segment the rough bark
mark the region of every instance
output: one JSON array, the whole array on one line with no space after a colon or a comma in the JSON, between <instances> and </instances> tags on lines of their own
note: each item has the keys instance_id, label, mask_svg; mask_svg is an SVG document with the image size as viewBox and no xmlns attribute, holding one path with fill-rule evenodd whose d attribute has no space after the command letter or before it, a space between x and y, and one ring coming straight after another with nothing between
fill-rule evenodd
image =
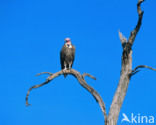
<instances>
[{"instance_id":1,"label":"rough bark","mask_svg":"<svg viewBox=\"0 0 156 125\"><path fill-rule=\"evenodd\" d=\"M29 89L26 96L26 105L29 106L30 104L28 102L28 98L31 90L37 88L38 88L47 84L54 79L59 76L65 74L63 73L73 75L78 81L82 87L86 89L91 95L92 93L92 95L96 101L96 103L97 101L99 105L101 109L101 110L103 113L105 121L106 123L107 118L105 105L101 97L96 90L92 88L92 87L88 85L84 78L86 77L84 76L87 76L95 80L97 79L93 76L87 73L82 74L82 75L77 71L73 69L69 70L62 71L64 70L62 70L53 74L54 73L47 72L43 72L36 75L47 74L49 74L50 75L45 82L42 83L38 85L35 85L30 88Z\"/></svg>"},{"instance_id":2,"label":"rough bark","mask_svg":"<svg viewBox=\"0 0 156 125\"><path fill-rule=\"evenodd\" d=\"M143 11L141 11L140 4L145 0L139 0L137 6L138 15L139 17L138 22L134 30L132 31L128 40L124 37L120 31L119 30L119 35L121 43L123 48L122 59L122 64L120 78L118 86L112 102L108 116L108 120L107 125L116 125L117 123L118 118L122 104L124 100L127 90L130 80L132 72L132 46L134 42L136 36L140 28L142 20L143 15Z\"/></svg>"}]
</instances>

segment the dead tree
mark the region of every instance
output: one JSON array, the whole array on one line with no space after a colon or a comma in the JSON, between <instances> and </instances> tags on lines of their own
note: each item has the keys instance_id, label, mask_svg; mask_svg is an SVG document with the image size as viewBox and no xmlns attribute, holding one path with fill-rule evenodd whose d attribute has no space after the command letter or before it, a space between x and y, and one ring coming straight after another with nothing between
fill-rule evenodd
<instances>
[{"instance_id":1,"label":"dead tree","mask_svg":"<svg viewBox=\"0 0 156 125\"><path fill-rule=\"evenodd\" d=\"M134 43L134 41L139 30L141 26L143 15L144 12L142 11L140 5L145 1L143 0L138 0L137 6L138 20L137 24L133 31L131 31L130 36L128 40L124 37L120 31L119 30L119 35L123 50L122 57L122 64L120 78L118 86L116 91L111 105L110 108L108 116L106 125L116 125L117 123L118 118L122 104L124 100L127 90L131 77L136 74L136 73L140 71L139 69L142 68L147 68L156 71L156 69L154 69L151 67L144 65L140 65L133 69L132 68L132 47Z\"/></svg>"},{"instance_id":2,"label":"dead tree","mask_svg":"<svg viewBox=\"0 0 156 125\"><path fill-rule=\"evenodd\" d=\"M72 75L79 81L80 85L84 88L90 93L91 93L94 98L98 103L103 113L105 122L105 125L116 125L122 104L124 100L128 87L131 77L140 71L139 69L142 68L147 68L156 71L156 69L153 68L145 65L140 65L133 69L132 68L132 47L137 34L141 26L143 16L143 12L140 7L144 0L138 0L137 7L138 17L138 21L136 26L133 31L132 30L128 40L124 37L120 31L119 30L119 35L123 50L122 55L122 64L120 78L118 86L111 104L110 109L108 114L107 116L105 105L101 97L96 90L95 90L90 86L87 83L84 78L86 77L84 76L88 76L93 79L96 80L96 78L91 75L87 73L85 73L82 75L77 71L73 69L64 71L62 70L53 74L49 72L44 72L37 74L39 75L44 74L48 74L50 75L44 83L37 85L32 86L28 91L26 97L26 105L30 105L28 102L28 98L31 90L35 88L38 88L42 86L47 84L55 78L59 76L64 74L64 73Z\"/></svg>"},{"instance_id":3,"label":"dead tree","mask_svg":"<svg viewBox=\"0 0 156 125\"><path fill-rule=\"evenodd\" d=\"M107 117L106 112L105 105L101 97L96 90L94 90L91 86L90 87L87 83L84 78L86 77L84 76L87 76L95 80L97 79L93 76L87 73L82 74L82 75L77 71L73 69L69 69L71 70L62 70L53 74L49 72L43 72L36 75L47 74L49 74L50 75L45 82L41 83L42 84L32 86L28 91L26 97L26 105L29 106L30 104L28 102L28 98L31 90L35 88L38 88L42 86L47 84L55 78L59 76L65 74L63 73L73 75L79 82L81 86L87 90L87 91L91 93L94 98L98 103L103 113L105 121L107 121Z\"/></svg>"}]
</instances>

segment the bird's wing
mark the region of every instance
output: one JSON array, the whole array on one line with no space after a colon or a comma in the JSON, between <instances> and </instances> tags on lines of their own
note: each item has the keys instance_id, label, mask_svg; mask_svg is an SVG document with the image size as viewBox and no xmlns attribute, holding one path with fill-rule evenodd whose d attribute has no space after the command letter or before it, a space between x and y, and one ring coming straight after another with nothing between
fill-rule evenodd
<instances>
[{"instance_id":1,"label":"bird's wing","mask_svg":"<svg viewBox=\"0 0 156 125\"><path fill-rule=\"evenodd\" d=\"M75 58L75 46L72 46L72 52L73 62Z\"/></svg>"},{"instance_id":2,"label":"bird's wing","mask_svg":"<svg viewBox=\"0 0 156 125\"><path fill-rule=\"evenodd\" d=\"M75 59L75 46L72 46L72 66L73 64L73 63Z\"/></svg>"},{"instance_id":3,"label":"bird's wing","mask_svg":"<svg viewBox=\"0 0 156 125\"><path fill-rule=\"evenodd\" d=\"M65 46L63 46L60 52L60 57L61 69L64 69L64 65L65 55Z\"/></svg>"}]
</instances>

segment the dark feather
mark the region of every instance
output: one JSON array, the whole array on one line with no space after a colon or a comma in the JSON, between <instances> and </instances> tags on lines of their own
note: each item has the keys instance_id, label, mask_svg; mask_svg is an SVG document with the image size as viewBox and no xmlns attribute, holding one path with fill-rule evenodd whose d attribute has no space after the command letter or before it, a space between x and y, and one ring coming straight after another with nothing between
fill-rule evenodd
<instances>
[{"instance_id":1,"label":"dark feather","mask_svg":"<svg viewBox=\"0 0 156 125\"><path fill-rule=\"evenodd\" d=\"M61 50L60 55L60 59L61 67L62 71L65 67L64 63L65 65L66 63L66 68L69 69L70 67L69 66L71 62L71 69L75 58L75 48L72 44L72 48L69 48L64 45ZM66 76L66 74L63 75Z\"/></svg>"}]
</instances>

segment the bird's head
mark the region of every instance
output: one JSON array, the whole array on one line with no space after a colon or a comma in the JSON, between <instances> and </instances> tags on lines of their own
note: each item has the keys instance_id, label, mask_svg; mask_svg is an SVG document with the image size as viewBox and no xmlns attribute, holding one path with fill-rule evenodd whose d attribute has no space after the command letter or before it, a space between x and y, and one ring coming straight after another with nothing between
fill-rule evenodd
<instances>
[{"instance_id":1,"label":"bird's head","mask_svg":"<svg viewBox=\"0 0 156 125\"><path fill-rule=\"evenodd\" d=\"M71 40L70 38L65 38L65 43L66 47L72 48L70 47L72 47Z\"/></svg>"}]
</instances>

